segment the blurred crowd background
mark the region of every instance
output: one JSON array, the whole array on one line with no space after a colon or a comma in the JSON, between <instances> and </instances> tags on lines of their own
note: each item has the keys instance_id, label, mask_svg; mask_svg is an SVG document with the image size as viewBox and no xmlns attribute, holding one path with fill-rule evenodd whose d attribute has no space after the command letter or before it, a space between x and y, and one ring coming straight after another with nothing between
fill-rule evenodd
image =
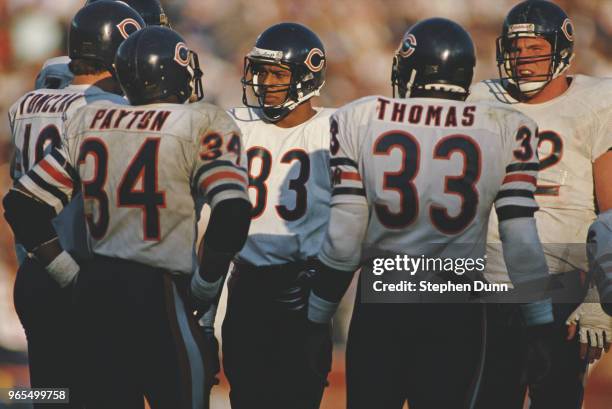
<instances>
[{"instance_id":1,"label":"blurred crowd background","mask_svg":"<svg viewBox=\"0 0 612 409\"><path fill-rule=\"evenodd\" d=\"M269 26L282 21L293 21L307 25L319 35L326 47L328 64L327 83L317 104L323 106L339 106L359 97L371 94L390 94L390 74L392 55L404 31L417 20L435 16L451 18L466 27L474 39L478 54L475 81L497 76L495 60L495 39L499 34L504 16L518 0L269 0L262 1L241 0L161 0L172 26L185 37L187 44L198 52L204 73L205 98L226 108L241 104L242 91L240 83L244 55L253 45L257 35ZM11 104L34 85L34 79L42 64L47 58L65 54L68 24L73 15L83 4L85 0L0 0L0 139L8 133L7 112ZM558 0L558 4L573 18L576 32L576 57L572 71L600 76L612 76L612 0ZM12 282L16 268L10 231L0 216L0 346L12 350L24 349L25 343L22 331L12 308ZM9 182L7 165L0 167L0 197L8 188Z\"/></svg>"}]
</instances>

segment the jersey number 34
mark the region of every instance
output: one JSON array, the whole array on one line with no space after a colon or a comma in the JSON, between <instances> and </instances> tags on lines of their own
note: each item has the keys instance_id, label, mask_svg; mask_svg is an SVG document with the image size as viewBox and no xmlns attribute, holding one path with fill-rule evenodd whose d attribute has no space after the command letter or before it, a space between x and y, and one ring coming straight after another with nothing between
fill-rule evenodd
<instances>
[{"instance_id":1,"label":"jersey number 34","mask_svg":"<svg viewBox=\"0 0 612 409\"><path fill-rule=\"evenodd\" d=\"M142 209L143 233L143 239L149 241L157 241L161 240L160 215L160 208L166 208L165 192L158 190L157 166L160 138L146 138L125 171L117 188L116 195L116 207L138 208ZM88 180L82 180L83 197L85 201L96 201L98 213L97 220L92 213L86 211L86 218L91 235L97 239L101 239L106 233L109 226L110 216L110 203L108 194L105 190L108 172L108 150L103 140L98 138L88 138L82 143L79 158L79 165L83 165L89 156L93 157L95 164L94 176Z\"/></svg>"}]
</instances>

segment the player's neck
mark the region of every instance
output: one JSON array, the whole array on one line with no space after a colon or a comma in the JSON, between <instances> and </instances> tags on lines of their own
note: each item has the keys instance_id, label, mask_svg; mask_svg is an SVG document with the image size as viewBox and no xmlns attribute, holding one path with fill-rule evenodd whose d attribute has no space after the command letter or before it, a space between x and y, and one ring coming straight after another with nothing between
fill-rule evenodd
<instances>
[{"instance_id":1,"label":"player's neck","mask_svg":"<svg viewBox=\"0 0 612 409\"><path fill-rule=\"evenodd\" d=\"M116 94L122 94L120 87L116 80L110 75L106 73L102 74L82 75L75 76L72 82L73 85L92 85L98 87L104 91Z\"/></svg>"},{"instance_id":2,"label":"player's neck","mask_svg":"<svg viewBox=\"0 0 612 409\"><path fill-rule=\"evenodd\" d=\"M528 99L525 103L530 104L538 104L547 102L556 98L562 95L569 87L568 75L564 74L552 80L538 93L532 98Z\"/></svg>"},{"instance_id":3,"label":"player's neck","mask_svg":"<svg viewBox=\"0 0 612 409\"><path fill-rule=\"evenodd\" d=\"M283 119L275 123L276 126L283 128L291 128L299 125L307 121L316 115L317 111L313 108L310 100L309 100L299 105L293 110Z\"/></svg>"}]
</instances>

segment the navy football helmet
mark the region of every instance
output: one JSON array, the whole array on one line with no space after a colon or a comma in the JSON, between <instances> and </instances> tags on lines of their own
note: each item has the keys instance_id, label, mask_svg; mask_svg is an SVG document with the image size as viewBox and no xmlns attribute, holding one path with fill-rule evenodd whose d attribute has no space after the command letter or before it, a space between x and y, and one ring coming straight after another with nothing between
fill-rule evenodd
<instances>
[{"instance_id":1,"label":"navy football helmet","mask_svg":"<svg viewBox=\"0 0 612 409\"><path fill-rule=\"evenodd\" d=\"M318 95L325 82L326 56L324 47L317 35L305 26L294 23L282 23L273 26L264 31L257 39L255 45L244 59L244 68L242 80L244 105L254 108L260 108L265 119L271 122L276 122L282 119L300 104L314 96ZM274 65L287 69L292 73L289 82L283 84L265 85L261 79L262 66ZM272 105L266 104L266 95L273 93L287 93L283 103Z\"/></svg>"},{"instance_id":2,"label":"navy football helmet","mask_svg":"<svg viewBox=\"0 0 612 409\"><path fill-rule=\"evenodd\" d=\"M139 13L147 25L158 25L170 27L169 21L159 0L102 0L105 1L120 1L125 3L131 7ZM102 1L100 0L86 0L85 6L95 2Z\"/></svg>"},{"instance_id":3,"label":"navy football helmet","mask_svg":"<svg viewBox=\"0 0 612 409\"><path fill-rule=\"evenodd\" d=\"M517 5L509 12L504 21L501 36L497 38L496 49L497 62L500 79L506 83L510 83L523 98L531 97L539 92L553 79L565 72L569 67L574 56L573 48L574 42L574 30L572 22L564 11L552 2L539 0L528 0ZM541 37L547 40L551 46L551 53L528 57L519 57L513 52L515 40L522 37ZM549 72L543 75L519 75L518 70L522 64L543 60L548 58L551 62Z\"/></svg>"},{"instance_id":4,"label":"navy football helmet","mask_svg":"<svg viewBox=\"0 0 612 409\"><path fill-rule=\"evenodd\" d=\"M475 62L475 51L471 37L460 25L450 20L442 18L431 18L419 22L407 30L394 57L391 78L393 96L406 97L425 97L429 96L454 99L465 99L469 93Z\"/></svg>"},{"instance_id":5,"label":"navy football helmet","mask_svg":"<svg viewBox=\"0 0 612 409\"><path fill-rule=\"evenodd\" d=\"M115 60L115 68L119 82L126 96L132 105L143 105L166 99L172 96L177 97L177 103L184 103L195 93L200 101L203 96L201 77L202 77L197 54L189 49L181 36L170 28L157 26L149 26L130 36L118 49Z\"/></svg>"},{"instance_id":6,"label":"navy football helmet","mask_svg":"<svg viewBox=\"0 0 612 409\"><path fill-rule=\"evenodd\" d=\"M100 1L82 8L76 13L71 22L68 41L69 55L71 60L81 59L97 61L105 66L112 73L112 66L116 52L121 43L132 34L145 26L145 22L135 10L125 4L118 2Z\"/></svg>"}]
</instances>

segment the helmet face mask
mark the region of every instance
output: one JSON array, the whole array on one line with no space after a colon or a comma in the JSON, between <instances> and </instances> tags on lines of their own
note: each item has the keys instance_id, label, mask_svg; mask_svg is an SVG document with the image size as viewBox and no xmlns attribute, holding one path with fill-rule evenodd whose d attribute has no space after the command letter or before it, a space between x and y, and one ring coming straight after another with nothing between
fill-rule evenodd
<instances>
[{"instance_id":1,"label":"helmet face mask","mask_svg":"<svg viewBox=\"0 0 612 409\"><path fill-rule=\"evenodd\" d=\"M190 102L196 102L201 100L204 98L203 85L202 81L203 73L200 67L198 54L192 50L188 50L189 59L189 63L187 67L187 70L191 76L190 87L192 91L190 98L189 97Z\"/></svg>"},{"instance_id":2,"label":"helmet face mask","mask_svg":"<svg viewBox=\"0 0 612 409\"><path fill-rule=\"evenodd\" d=\"M513 85L522 94L527 97L534 96L539 92L552 80L566 71L570 64L572 58L567 58L567 51L558 52L557 39L556 35L551 39L547 36L538 35L532 32L519 32L511 36L501 36L497 38L497 62L499 75L500 79ZM537 38L545 40L550 47L550 51L540 54L525 56L521 56L517 44L520 39ZM548 61L548 68L545 72L525 73L521 73L521 67L536 63L544 62L542 61Z\"/></svg>"},{"instance_id":3,"label":"helmet face mask","mask_svg":"<svg viewBox=\"0 0 612 409\"><path fill-rule=\"evenodd\" d=\"M501 81L511 86L519 100L526 100L532 98L545 88L551 81L564 73L569 67L574 56L573 51L574 32L572 23L563 10L551 2L534 0L521 3L514 7L508 14L504 22L501 36L496 39L496 53L499 76ZM522 49L528 44L534 44L538 42L546 45L547 50L537 53L528 51L523 54ZM541 65L545 60L549 64L546 70Z\"/></svg>"},{"instance_id":4,"label":"helmet face mask","mask_svg":"<svg viewBox=\"0 0 612 409\"><path fill-rule=\"evenodd\" d=\"M275 108L280 108L289 101L290 91L292 87L292 79L294 76L291 67L278 63L253 59L247 56L245 62L243 80L243 87L247 87L247 104L252 107ZM278 82L273 79L272 81L266 81L268 76L275 78ZM255 102L249 97L250 96L254 97ZM271 99L276 101L268 101Z\"/></svg>"},{"instance_id":5,"label":"helmet face mask","mask_svg":"<svg viewBox=\"0 0 612 409\"><path fill-rule=\"evenodd\" d=\"M312 97L318 95L325 82L324 76L326 63L324 49L318 37L304 26L291 23L282 23L270 28L260 35L255 45L244 59L242 83L243 91L243 104L248 107L260 109L264 119L270 122L279 122L298 106Z\"/></svg>"}]
</instances>

